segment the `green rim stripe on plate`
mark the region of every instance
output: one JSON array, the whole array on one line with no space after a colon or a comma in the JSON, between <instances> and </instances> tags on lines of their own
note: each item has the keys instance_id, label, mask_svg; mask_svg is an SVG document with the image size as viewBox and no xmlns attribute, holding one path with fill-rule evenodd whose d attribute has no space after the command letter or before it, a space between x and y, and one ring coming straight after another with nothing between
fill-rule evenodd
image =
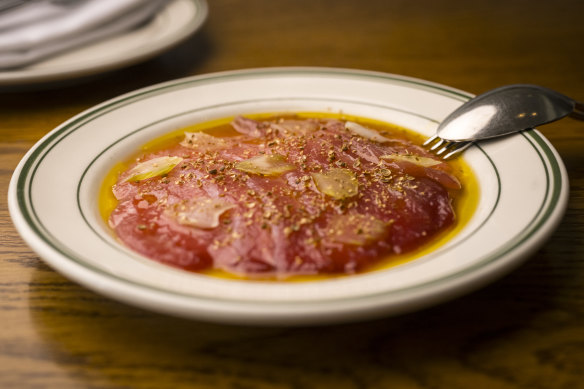
<instances>
[{"instance_id":1,"label":"green rim stripe on plate","mask_svg":"<svg viewBox=\"0 0 584 389\"><path fill-rule=\"evenodd\" d=\"M105 103L66 123L49 135L33 152L23 166L22 173L17 182L17 197L19 206L30 227L49 245L62 254L74 260L65 252L54 246L53 242L48 241L36 224L42 225L36 214L32 201L31 190L34 173L44 157L60 140L59 135L63 138L80 127L83 123L114 109L150 95L155 95L163 91L167 92L176 89L180 89L193 84L225 80L225 77L242 79L264 75L280 75L284 74L307 75L324 75L329 76L350 75L360 80L365 76L407 84L411 84L423 87L430 90L439 90L444 95L451 98L456 95L457 100L463 101L472 96L444 88L417 81L387 75L356 72L334 71L318 71L306 69L282 71L282 70L237 72L217 75L209 77L197 77L183 81L172 82L144 90L140 90ZM555 173L559 173L559 166L553 154L543 139L533 134L532 138L539 144L546 154ZM531 227L529 236L540 227L551 214L553 210L548 207L537 225ZM29 211L26 206L26 194L30 200L31 211L36 218L36 223ZM558 174L552 174L555 184L561 184L562 177ZM553 199L559 198L559 186L554 184ZM82 265L92 268L109 277L116 277L111 274L94 268L84 263ZM126 279L120 278L121 281L152 289L153 287L136 284ZM513 243L509 248L509 252L524 240ZM30 185L28 194L24 189L27 181ZM444 278L432 281L431 283L441 282ZM160 290L166 293L177 294L166 290ZM415 288L419 288L424 285L416 285ZM25 180L30 174L30 181ZM484 262L476 266L484 266ZM464 269L464 273L470 269Z\"/></svg>"},{"instance_id":2,"label":"green rim stripe on plate","mask_svg":"<svg viewBox=\"0 0 584 389\"><path fill-rule=\"evenodd\" d=\"M58 248L53 246L50 242L46 242L48 243L56 249L58 249ZM128 280L122 279L126 282L131 282ZM129 96L131 97L135 97L136 98L140 96ZM173 84L172 87L176 87L177 86ZM110 276L112 276L108 274L110 273L104 273ZM398 80L403 82L403 80L400 79ZM184 83L182 83L179 85L184 85ZM59 252L63 253L64 254L60 249ZM423 85L427 87L426 85L422 84ZM70 256L68 255L67 255L65 256ZM88 265L86 264L85 264L83 265ZM100 270L98 269L97 269L95 270ZM166 291L164 292L169 292L167 291ZM126 103L128 103L127 101ZM141 97L141 94L140 95ZM113 106L113 103L112 104Z\"/></svg>"}]
</instances>

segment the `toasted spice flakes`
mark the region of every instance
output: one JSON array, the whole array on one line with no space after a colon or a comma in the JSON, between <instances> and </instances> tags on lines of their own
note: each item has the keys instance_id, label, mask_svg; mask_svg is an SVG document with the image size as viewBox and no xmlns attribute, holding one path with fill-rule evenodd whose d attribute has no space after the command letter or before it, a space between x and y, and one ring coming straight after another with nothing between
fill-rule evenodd
<instances>
[{"instance_id":1,"label":"toasted spice flakes","mask_svg":"<svg viewBox=\"0 0 584 389\"><path fill-rule=\"evenodd\" d=\"M323 243L322 228L327 225L331 214L340 217L338 224L326 230L340 243L352 245L368 244L372 237L383 235L395 219L384 217L385 222L377 218L369 219L369 214L378 212L384 215L393 215L396 199L407 198L409 191L419 190L419 179L395 169L394 161L401 161L388 151L386 160L376 159L362 151L367 139L345 132L334 134L334 129L321 126L313 133L302 133L299 126L287 127L285 136L267 123L264 127L265 138L233 144L234 152L212 150L202 153L195 149L185 155L169 178L164 174L157 180L162 186L172 182L175 186L193 188L201 193L208 193L237 204L237 208L222 217L216 228L225 231L224 235L213 240L211 245L217 250L240 240L254 240L256 236L248 236L246 226L254 226L255 230L282 231L285 236L320 250L325 256L332 248ZM298 266L305 264L305 258L294 256L292 261ZM417 193L422 197L428 193L426 187ZM423 237L431 233L424 229L418 234ZM148 225L140 224L135 229L146 230ZM408 156L404 162L421 161ZM166 199L154 200L163 207ZM315 149L314 142L320 142L320 149ZM240 255L234 262L245 260ZM372 188L376 193L368 193Z\"/></svg>"}]
</instances>

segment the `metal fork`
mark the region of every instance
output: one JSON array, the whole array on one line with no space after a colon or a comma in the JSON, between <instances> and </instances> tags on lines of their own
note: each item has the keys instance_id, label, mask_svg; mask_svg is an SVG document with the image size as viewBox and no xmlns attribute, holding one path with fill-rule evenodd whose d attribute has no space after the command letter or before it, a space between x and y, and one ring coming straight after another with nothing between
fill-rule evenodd
<instances>
[{"instance_id":1,"label":"metal fork","mask_svg":"<svg viewBox=\"0 0 584 389\"><path fill-rule=\"evenodd\" d=\"M471 141L465 141L457 142L445 140L436 134L424 141L423 146L429 147L430 151L435 151L435 154L442 157L442 159L446 160L460 153L469 147L474 143Z\"/></svg>"},{"instance_id":2,"label":"metal fork","mask_svg":"<svg viewBox=\"0 0 584 389\"><path fill-rule=\"evenodd\" d=\"M539 86L524 84L515 84L494 89L478 96L466 102L445 118L438 127L436 134L428 139L423 145L429 148L444 159L448 159L459 154L478 141L507 135L558 120L568 115L580 120L584 120L584 103L578 102L553 90Z\"/></svg>"}]
</instances>

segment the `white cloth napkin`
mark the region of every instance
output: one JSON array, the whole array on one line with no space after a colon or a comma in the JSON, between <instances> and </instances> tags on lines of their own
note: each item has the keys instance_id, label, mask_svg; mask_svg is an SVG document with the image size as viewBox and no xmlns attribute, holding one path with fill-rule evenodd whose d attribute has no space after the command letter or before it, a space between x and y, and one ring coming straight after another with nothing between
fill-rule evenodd
<instances>
[{"instance_id":1,"label":"white cloth napkin","mask_svg":"<svg viewBox=\"0 0 584 389\"><path fill-rule=\"evenodd\" d=\"M116 35L135 27L149 19L170 0L34 0L0 13L0 69L23 67L39 61L55 54Z\"/></svg>"}]
</instances>

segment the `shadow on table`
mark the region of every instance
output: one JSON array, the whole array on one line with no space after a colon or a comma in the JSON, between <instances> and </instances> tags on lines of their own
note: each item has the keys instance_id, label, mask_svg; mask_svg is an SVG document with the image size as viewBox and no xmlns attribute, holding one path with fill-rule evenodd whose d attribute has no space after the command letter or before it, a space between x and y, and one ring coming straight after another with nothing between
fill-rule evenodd
<instances>
[{"instance_id":1,"label":"shadow on table","mask_svg":"<svg viewBox=\"0 0 584 389\"><path fill-rule=\"evenodd\" d=\"M581 383L584 352L583 313L557 302L569 292L554 274L546 274L555 264L543 249L527 264L506 278L476 293L443 305L408 315L367 322L320 327L290 328L261 328L211 324L158 315L108 300L66 280L49 269L40 267L33 274L29 296L32 320L43 341L44 358L53 361L77 382L137 388L169 387L298 388L323 387L328 388L395 387L413 388L434 387L462 388L470 381L477 387L515 387L544 388L552 380L561 386ZM569 284L577 281L563 277Z\"/></svg>"}]
</instances>

